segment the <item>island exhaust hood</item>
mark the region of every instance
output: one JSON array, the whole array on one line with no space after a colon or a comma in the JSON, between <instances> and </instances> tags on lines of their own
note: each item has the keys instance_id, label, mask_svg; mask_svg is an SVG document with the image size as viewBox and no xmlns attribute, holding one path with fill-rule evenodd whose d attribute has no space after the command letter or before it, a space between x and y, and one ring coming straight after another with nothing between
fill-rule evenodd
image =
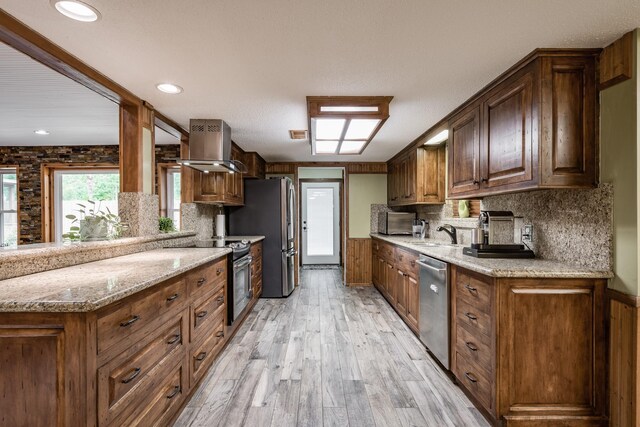
<instances>
[{"instance_id":1,"label":"island exhaust hood","mask_svg":"<svg viewBox=\"0 0 640 427\"><path fill-rule=\"evenodd\" d=\"M235 160L231 160L231 130L228 124L219 119L191 119L189 130L189 149L187 157L182 157L176 162L182 165L187 166L205 173L214 172L242 173L246 172L246 167L242 162Z\"/></svg>"}]
</instances>

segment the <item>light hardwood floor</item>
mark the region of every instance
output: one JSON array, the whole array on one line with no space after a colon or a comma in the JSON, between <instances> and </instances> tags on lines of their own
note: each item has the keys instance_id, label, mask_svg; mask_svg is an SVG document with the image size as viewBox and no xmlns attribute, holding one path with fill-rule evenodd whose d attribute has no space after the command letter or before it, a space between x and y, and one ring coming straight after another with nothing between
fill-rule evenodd
<instances>
[{"instance_id":1,"label":"light hardwood floor","mask_svg":"<svg viewBox=\"0 0 640 427\"><path fill-rule=\"evenodd\" d=\"M433 361L422 345L378 292L372 287L347 288L342 285L340 270L313 270L301 269L301 286L287 299L261 299L214 365L176 422L175 426L335 426L487 426L486 421L462 393Z\"/></svg>"}]
</instances>

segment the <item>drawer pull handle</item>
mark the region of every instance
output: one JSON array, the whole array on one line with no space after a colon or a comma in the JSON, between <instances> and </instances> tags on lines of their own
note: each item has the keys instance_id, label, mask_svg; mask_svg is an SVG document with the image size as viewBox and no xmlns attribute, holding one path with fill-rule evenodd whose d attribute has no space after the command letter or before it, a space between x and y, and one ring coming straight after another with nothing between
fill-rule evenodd
<instances>
[{"instance_id":1,"label":"drawer pull handle","mask_svg":"<svg viewBox=\"0 0 640 427\"><path fill-rule=\"evenodd\" d=\"M123 322L120 323L120 327L129 327L140 319L140 317L136 315L135 314L132 318L127 321Z\"/></svg>"},{"instance_id":2,"label":"drawer pull handle","mask_svg":"<svg viewBox=\"0 0 640 427\"><path fill-rule=\"evenodd\" d=\"M477 348L473 343L469 342L466 342L466 346L472 351L474 351L474 352L478 350L478 346Z\"/></svg>"},{"instance_id":3,"label":"drawer pull handle","mask_svg":"<svg viewBox=\"0 0 640 427\"><path fill-rule=\"evenodd\" d=\"M224 271L224 269L222 268L218 268L216 271L216 275L219 275L223 273Z\"/></svg>"},{"instance_id":4,"label":"drawer pull handle","mask_svg":"<svg viewBox=\"0 0 640 427\"><path fill-rule=\"evenodd\" d=\"M177 395L181 390L181 387L179 386L175 386L170 394L166 396L168 398L166 399L171 399Z\"/></svg>"},{"instance_id":5,"label":"drawer pull handle","mask_svg":"<svg viewBox=\"0 0 640 427\"><path fill-rule=\"evenodd\" d=\"M477 383L478 380L471 375L471 373L467 372L466 371L465 375L467 379L473 383Z\"/></svg>"},{"instance_id":6,"label":"drawer pull handle","mask_svg":"<svg viewBox=\"0 0 640 427\"><path fill-rule=\"evenodd\" d=\"M197 281L197 285L198 287L203 285L206 281L207 280L203 277L201 278Z\"/></svg>"},{"instance_id":7,"label":"drawer pull handle","mask_svg":"<svg viewBox=\"0 0 640 427\"><path fill-rule=\"evenodd\" d=\"M167 344L173 344L179 341L181 337L180 334L175 334L177 335L173 335L167 342Z\"/></svg>"},{"instance_id":8,"label":"drawer pull handle","mask_svg":"<svg viewBox=\"0 0 640 427\"><path fill-rule=\"evenodd\" d=\"M207 353L205 352L200 352L195 358L195 360L199 362L203 360L204 360L205 356L206 358Z\"/></svg>"},{"instance_id":9,"label":"drawer pull handle","mask_svg":"<svg viewBox=\"0 0 640 427\"><path fill-rule=\"evenodd\" d=\"M134 380L140 373L141 372L141 368L134 368L134 369L131 375L128 377L122 380L123 385L124 384L127 384Z\"/></svg>"},{"instance_id":10,"label":"drawer pull handle","mask_svg":"<svg viewBox=\"0 0 640 427\"><path fill-rule=\"evenodd\" d=\"M477 290L476 288L471 286L468 284L466 284L465 287L468 291L473 293L478 291Z\"/></svg>"},{"instance_id":11,"label":"drawer pull handle","mask_svg":"<svg viewBox=\"0 0 640 427\"><path fill-rule=\"evenodd\" d=\"M202 311L196 314L196 317L200 319L204 318L208 313L208 311L204 310L206 311Z\"/></svg>"},{"instance_id":12,"label":"drawer pull handle","mask_svg":"<svg viewBox=\"0 0 640 427\"><path fill-rule=\"evenodd\" d=\"M168 302L172 302L176 300L179 296L179 295L180 294L176 293L170 296L165 300Z\"/></svg>"},{"instance_id":13,"label":"drawer pull handle","mask_svg":"<svg viewBox=\"0 0 640 427\"><path fill-rule=\"evenodd\" d=\"M219 331L216 333L216 337L223 337L224 335L224 331Z\"/></svg>"},{"instance_id":14,"label":"drawer pull handle","mask_svg":"<svg viewBox=\"0 0 640 427\"><path fill-rule=\"evenodd\" d=\"M468 312L464 314L466 315L465 316L469 318L469 319L474 321L477 320L477 317L474 315Z\"/></svg>"},{"instance_id":15,"label":"drawer pull handle","mask_svg":"<svg viewBox=\"0 0 640 427\"><path fill-rule=\"evenodd\" d=\"M224 301L224 296L220 296L217 300L218 303L222 304Z\"/></svg>"}]
</instances>

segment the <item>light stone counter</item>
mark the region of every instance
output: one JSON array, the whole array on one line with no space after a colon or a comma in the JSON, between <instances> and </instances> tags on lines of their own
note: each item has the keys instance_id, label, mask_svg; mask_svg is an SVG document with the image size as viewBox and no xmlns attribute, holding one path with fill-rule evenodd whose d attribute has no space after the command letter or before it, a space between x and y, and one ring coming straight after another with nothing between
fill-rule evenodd
<instances>
[{"instance_id":1,"label":"light stone counter","mask_svg":"<svg viewBox=\"0 0 640 427\"><path fill-rule=\"evenodd\" d=\"M0 312L83 312L92 311L112 303L230 253L230 248L166 248L136 253L28 275L0 281Z\"/></svg>"},{"instance_id":2,"label":"light stone counter","mask_svg":"<svg viewBox=\"0 0 640 427\"><path fill-rule=\"evenodd\" d=\"M249 241L250 244L256 243L265 239L265 236L226 236L226 241L229 242L234 242L238 241L245 240Z\"/></svg>"},{"instance_id":3,"label":"light stone counter","mask_svg":"<svg viewBox=\"0 0 640 427\"><path fill-rule=\"evenodd\" d=\"M370 236L399 246L407 248L432 257L488 276L514 278L594 278L606 279L614 277L612 272L581 267L550 260L534 259L485 259L472 257L462 253L463 245L434 246L434 247L416 245L415 243L424 242L433 242L439 244L444 242L428 239L423 240L405 236L389 236L375 233Z\"/></svg>"}]
</instances>

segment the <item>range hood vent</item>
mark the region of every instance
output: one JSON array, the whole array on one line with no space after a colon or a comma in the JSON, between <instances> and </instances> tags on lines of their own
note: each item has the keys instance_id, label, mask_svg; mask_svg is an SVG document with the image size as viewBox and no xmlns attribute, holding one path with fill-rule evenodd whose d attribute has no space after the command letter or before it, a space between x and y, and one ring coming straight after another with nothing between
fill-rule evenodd
<instances>
[{"instance_id":1,"label":"range hood vent","mask_svg":"<svg viewBox=\"0 0 640 427\"><path fill-rule=\"evenodd\" d=\"M181 157L178 163L206 173L215 172L243 173L247 172L246 166L242 162L235 160L231 160L231 130L228 124L222 120L218 119L190 119L189 147L188 157Z\"/></svg>"}]
</instances>

